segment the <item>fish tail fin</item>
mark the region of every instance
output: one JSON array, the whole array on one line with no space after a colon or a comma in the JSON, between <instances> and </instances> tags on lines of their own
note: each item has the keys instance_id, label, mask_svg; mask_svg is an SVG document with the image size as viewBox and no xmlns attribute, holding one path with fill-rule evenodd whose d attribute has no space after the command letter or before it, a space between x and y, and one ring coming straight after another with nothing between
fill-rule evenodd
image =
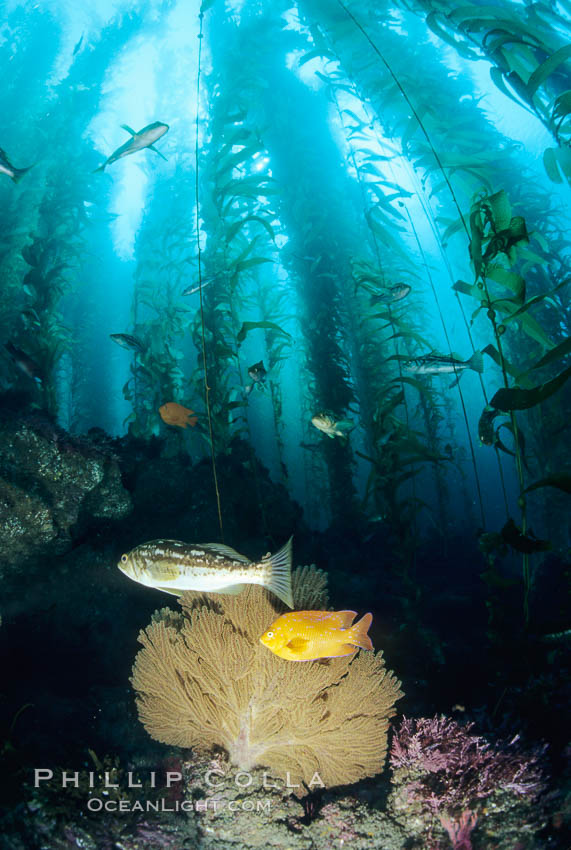
<instances>
[{"instance_id":1,"label":"fish tail fin","mask_svg":"<svg viewBox=\"0 0 571 850\"><path fill-rule=\"evenodd\" d=\"M483 373L484 367L483 356L481 351L475 351L473 355L469 359L467 362L468 367L479 373Z\"/></svg>"},{"instance_id":2,"label":"fish tail fin","mask_svg":"<svg viewBox=\"0 0 571 850\"><path fill-rule=\"evenodd\" d=\"M16 185L25 175L29 170L35 166L33 165L28 167L20 169L14 169L14 173L11 178Z\"/></svg>"},{"instance_id":3,"label":"fish tail fin","mask_svg":"<svg viewBox=\"0 0 571 850\"><path fill-rule=\"evenodd\" d=\"M266 578L264 582L264 586L273 593L291 609L294 608L291 579L292 551L293 535L280 550L263 561L269 565L269 570Z\"/></svg>"},{"instance_id":4,"label":"fish tail fin","mask_svg":"<svg viewBox=\"0 0 571 850\"><path fill-rule=\"evenodd\" d=\"M371 625L373 618L372 613L367 613L355 624L350 628L347 642L353 645L358 646L363 649L371 651L374 649L371 639L367 633Z\"/></svg>"},{"instance_id":5,"label":"fish tail fin","mask_svg":"<svg viewBox=\"0 0 571 850\"><path fill-rule=\"evenodd\" d=\"M341 438L341 441L348 440L349 434L355 427L355 423L349 420L341 420L335 424L335 432L337 436Z\"/></svg>"}]
</instances>

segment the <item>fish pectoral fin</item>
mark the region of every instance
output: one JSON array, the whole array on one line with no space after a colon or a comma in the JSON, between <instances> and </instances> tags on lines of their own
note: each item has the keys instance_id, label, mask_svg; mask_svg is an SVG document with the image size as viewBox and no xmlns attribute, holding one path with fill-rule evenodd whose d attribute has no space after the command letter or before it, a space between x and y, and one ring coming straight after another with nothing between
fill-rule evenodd
<instances>
[{"instance_id":1,"label":"fish pectoral fin","mask_svg":"<svg viewBox=\"0 0 571 850\"><path fill-rule=\"evenodd\" d=\"M178 597L182 595L183 591L181 590L177 590L161 586L157 586L156 589Z\"/></svg>"},{"instance_id":2,"label":"fish pectoral fin","mask_svg":"<svg viewBox=\"0 0 571 850\"><path fill-rule=\"evenodd\" d=\"M300 637L296 637L291 639L286 645L288 649L295 653L300 653L304 651L307 647L309 642L308 640Z\"/></svg>"},{"instance_id":3,"label":"fish pectoral fin","mask_svg":"<svg viewBox=\"0 0 571 850\"><path fill-rule=\"evenodd\" d=\"M159 564L155 564L150 571L152 579L161 584L176 581L180 576L180 572L175 566L166 564L163 565Z\"/></svg>"},{"instance_id":4,"label":"fish pectoral fin","mask_svg":"<svg viewBox=\"0 0 571 850\"><path fill-rule=\"evenodd\" d=\"M236 584L234 585L230 585L220 588L215 591L208 591L221 594L236 595L240 594L244 590L245 584Z\"/></svg>"},{"instance_id":5,"label":"fish pectoral fin","mask_svg":"<svg viewBox=\"0 0 571 850\"><path fill-rule=\"evenodd\" d=\"M216 553L229 558L233 560L237 560L245 564L249 564L251 563L249 559L242 555L232 548L226 545L217 543L208 543L199 545L204 549Z\"/></svg>"},{"instance_id":6,"label":"fish pectoral fin","mask_svg":"<svg viewBox=\"0 0 571 850\"><path fill-rule=\"evenodd\" d=\"M123 129L134 137L137 135L135 131L128 125L124 124L120 124L121 128Z\"/></svg>"},{"instance_id":7,"label":"fish pectoral fin","mask_svg":"<svg viewBox=\"0 0 571 850\"><path fill-rule=\"evenodd\" d=\"M152 145L149 145L148 148L159 155L162 158L166 161L168 161L166 157L157 149Z\"/></svg>"}]
</instances>

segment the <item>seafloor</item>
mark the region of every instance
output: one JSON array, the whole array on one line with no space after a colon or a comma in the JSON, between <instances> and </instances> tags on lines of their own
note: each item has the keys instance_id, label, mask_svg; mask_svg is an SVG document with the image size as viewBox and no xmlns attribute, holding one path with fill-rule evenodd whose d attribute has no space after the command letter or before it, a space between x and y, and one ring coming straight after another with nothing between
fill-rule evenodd
<instances>
[{"instance_id":1,"label":"seafloor","mask_svg":"<svg viewBox=\"0 0 571 850\"><path fill-rule=\"evenodd\" d=\"M157 536L193 541L217 539L217 518L209 465L180 454L177 440L112 440L99 430L80 438L69 435L42 415L21 415L8 398L0 424L0 546L2 683L0 687L0 743L2 795L0 847L10 850L148 850L158 848L360 848L448 850L542 850L571 847L571 769L568 744L569 650L565 639L542 640L537 632L556 634L559 623L553 614L570 565L553 557L540 594L530 600L537 629L521 626L521 598L511 585L492 596L480 576L485 567L475 541L462 536L446 541L447 557L406 578L391 570L391 529L350 526L319 533L309 530L283 485L274 484L249 447L237 439L219 464L227 537L239 551L263 553L294 534L295 564L315 563L327 571L332 606L374 611L373 640L401 681L405 696L397 703L393 727L398 730L402 714L409 718L450 718L448 743L436 739L397 764L394 758L377 777L299 797L299 789L265 788L261 769L252 769L247 787L222 753L199 754L151 740L139 721L130 679L139 633L165 598L128 581L115 567L121 552ZM148 786L152 771L182 776L169 788ZM34 789L34 769L53 770L54 779ZM78 787L61 788L61 771L79 772ZM101 787L105 771L117 779L118 789ZM205 772L215 767L216 787L207 786ZM413 581L418 604L404 603ZM144 788L127 788L129 770ZM97 779L91 790L84 778L91 770ZM479 762L488 741L493 755ZM517 747L505 754L517 735Z\"/></svg>"}]
</instances>

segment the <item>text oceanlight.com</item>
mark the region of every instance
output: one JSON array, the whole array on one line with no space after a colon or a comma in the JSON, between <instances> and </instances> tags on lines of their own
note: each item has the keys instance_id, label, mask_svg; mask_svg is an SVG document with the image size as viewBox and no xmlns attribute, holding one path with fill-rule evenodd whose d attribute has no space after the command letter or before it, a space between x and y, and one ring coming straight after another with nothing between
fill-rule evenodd
<instances>
[{"instance_id":1,"label":"text oceanlight.com","mask_svg":"<svg viewBox=\"0 0 571 850\"><path fill-rule=\"evenodd\" d=\"M133 801L125 799L115 800L92 797L86 802L87 809L92 812L100 812L100 811L121 813L144 812L186 812L190 811L201 812L211 811L216 814L225 809L232 812L243 811L269 813L271 809L271 799L257 800L241 800L225 801L212 798L195 800L174 801L170 802L165 800L154 801L146 800L137 800Z\"/></svg>"}]
</instances>

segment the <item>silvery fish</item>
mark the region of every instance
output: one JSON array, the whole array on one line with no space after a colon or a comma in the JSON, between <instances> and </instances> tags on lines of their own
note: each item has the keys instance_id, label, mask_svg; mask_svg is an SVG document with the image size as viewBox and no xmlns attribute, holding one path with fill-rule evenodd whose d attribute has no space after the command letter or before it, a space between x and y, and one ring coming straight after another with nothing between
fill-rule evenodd
<instances>
[{"instance_id":1,"label":"silvery fish","mask_svg":"<svg viewBox=\"0 0 571 850\"><path fill-rule=\"evenodd\" d=\"M197 292L202 288L203 289L207 286L223 276L225 272L219 272L202 278L201 284L192 284L187 287L182 291L181 296L189 296Z\"/></svg>"},{"instance_id":2,"label":"silvery fish","mask_svg":"<svg viewBox=\"0 0 571 850\"><path fill-rule=\"evenodd\" d=\"M119 345L127 350L132 349L142 354L145 353L146 349L143 343L136 337L129 334L120 333L116 334L110 334L110 338Z\"/></svg>"},{"instance_id":3,"label":"silvery fish","mask_svg":"<svg viewBox=\"0 0 571 850\"><path fill-rule=\"evenodd\" d=\"M399 283L389 287L382 291L371 295L371 305L378 303L385 303L390 304L401 300L408 296L413 288L409 284Z\"/></svg>"},{"instance_id":4,"label":"silvery fish","mask_svg":"<svg viewBox=\"0 0 571 850\"><path fill-rule=\"evenodd\" d=\"M411 372L417 374L439 374L456 373L456 379L450 384L450 388L454 387L458 382L463 372L469 368L479 373L484 371L483 357L481 351L476 351L468 360L464 361L453 355L442 355L434 352L420 357L411 359L404 364L404 371Z\"/></svg>"},{"instance_id":5,"label":"silvery fish","mask_svg":"<svg viewBox=\"0 0 571 850\"><path fill-rule=\"evenodd\" d=\"M313 425L332 439L337 436L343 440L348 438L348 432L355 427L354 423L349 420L336 420L331 416L325 412L321 412L314 415L311 420Z\"/></svg>"},{"instance_id":6,"label":"silvery fish","mask_svg":"<svg viewBox=\"0 0 571 850\"><path fill-rule=\"evenodd\" d=\"M28 355L23 351L15 346L10 341L4 344L4 346L10 355L16 366L31 379L37 383L41 384L43 380L42 371L38 364Z\"/></svg>"},{"instance_id":7,"label":"silvery fish","mask_svg":"<svg viewBox=\"0 0 571 850\"><path fill-rule=\"evenodd\" d=\"M256 584L267 588L289 607L293 608L291 580L292 538L274 555L268 553L259 561L253 562L230 547L220 543L192 544L174 540L155 540L140 545L122 556L117 566L126 576L139 583L177 596L187 590L201 591L210 593L239 594L246 584Z\"/></svg>"},{"instance_id":8,"label":"silvery fish","mask_svg":"<svg viewBox=\"0 0 571 850\"><path fill-rule=\"evenodd\" d=\"M152 150L166 160L163 154L154 147L154 143L164 135L169 129L169 125L159 122L155 122L136 132L126 124L120 126L130 134L132 138L114 151L111 155L101 166L96 169L94 173L103 171L106 167L119 159L134 153L145 148Z\"/></svg>"},{"instance_id":9,"label":"silvery fish","mask_svg":"<svg viewBox=\"0 0 571 850\"><path fill-rule=\"evenodd\" d=\"M7 155L4 150L0 147L0 173L6 174L8 176L12 179L14 183L18 183L21 179L33 166L30 166L26 168L15 168L10 162Z\"/></svg>"}]
</instances>

